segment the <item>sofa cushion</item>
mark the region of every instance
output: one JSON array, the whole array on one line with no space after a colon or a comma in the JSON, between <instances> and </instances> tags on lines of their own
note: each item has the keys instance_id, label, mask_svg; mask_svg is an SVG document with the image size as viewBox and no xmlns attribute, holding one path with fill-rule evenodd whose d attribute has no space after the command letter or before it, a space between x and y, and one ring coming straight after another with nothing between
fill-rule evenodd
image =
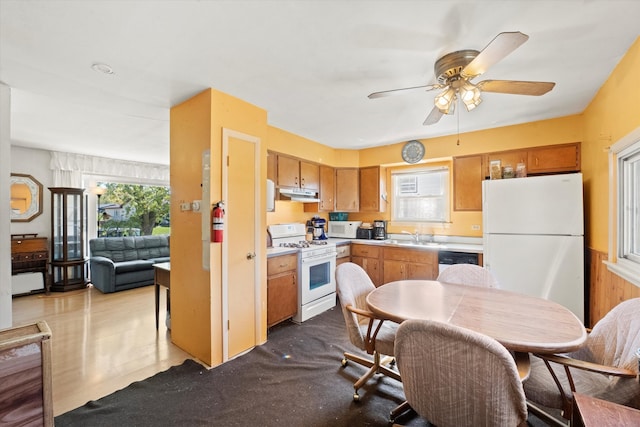
<instances>
[{"instance_id":1,"label":"sofa cushion","mask_svg":"<svg viewBox=\"0 0 640 427\"><path fill-rule=\"evenodd\" d=\"M135 260L131 261L127 261L117 262L115 265L115 270L116 274L128 272L144 270L149 269L153 269L153 262L148 260Z\"/></svg>"},{"instance_id":2,"label":"sofa cushion","mask_svg":"<svg viewBox=\"0 0 640 427\"><path fill-rule=\"evenodd\" d=\"M164 257L169 257L169 246L167 236L158 235L158 236L144 236L135 237L135 242L138 255L138 259L150 259Z\"/></svg>"}]
</instances>

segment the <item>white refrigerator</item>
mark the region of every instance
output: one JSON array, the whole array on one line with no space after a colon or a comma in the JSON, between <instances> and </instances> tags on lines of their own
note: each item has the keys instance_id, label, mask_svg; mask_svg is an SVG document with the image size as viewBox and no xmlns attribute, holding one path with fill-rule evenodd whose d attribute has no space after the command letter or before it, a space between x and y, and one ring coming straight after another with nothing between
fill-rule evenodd
<instances>
[{"instance_id":1,"label":"white refrigerator","mask_svg":"<svg viewBox=\"0 0 640 427\"><path fill-rule=\"evenodd\" d=\"M584 254L583 183L581 173L483 181L483 265L495 275L502 289L539 297L554 301L570 309L584 323Z\"/></svg>"}]
</instances>

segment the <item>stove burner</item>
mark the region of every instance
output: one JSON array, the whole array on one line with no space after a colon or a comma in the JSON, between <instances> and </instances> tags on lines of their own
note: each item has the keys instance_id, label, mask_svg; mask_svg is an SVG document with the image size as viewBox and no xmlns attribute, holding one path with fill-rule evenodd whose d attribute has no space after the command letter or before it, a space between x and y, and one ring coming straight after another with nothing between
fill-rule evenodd
<instances>
[{"instance_id":1,"label":"stove burner","mask_svg":"<svg viewBox=\"0 0 640 427\"><path fill-rule=\"evenodd\" d=\"M314 240L310 241L303 240L296 242L290 242L280 243L279 245L280 247L299 248L309 248L310 246L321 245L327 245L328 243L327 241L321 240Z\"/></svg>"}]
</instances>

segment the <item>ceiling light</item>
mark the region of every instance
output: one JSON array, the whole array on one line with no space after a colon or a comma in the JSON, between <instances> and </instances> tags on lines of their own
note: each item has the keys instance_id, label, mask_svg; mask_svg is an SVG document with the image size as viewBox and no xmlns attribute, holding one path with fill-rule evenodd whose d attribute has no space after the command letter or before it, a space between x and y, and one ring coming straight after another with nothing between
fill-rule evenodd
<instances>
[{"instance_id":1,"label":"ceiling light","mask_svg":"<svg viewBox=\"0 0 640 427\"><path fill-rule=\"evenodd\" d=\"M467 81L459 88L461 99L465 105L467 111L470 111L477 107L482 101L480 94L480 90L474 85Z\"/></svg>"},{"instance_id":2,"label":"ceiling light","mask_svg":"<svg viewBox=\"0 0 640 427\"><path fill-rule=\"evenodd\" d=\"M106 74L114 74L112 67L106 64L102 63L94 63L90 66L94 71L99 72Z\"/></svg>"},{"instance_id":3,"label":"ceiling light","mask_svg":"<svg viewBox=\"0 0 640 427\"><path fill-rule=\"evenodd\" d=\"M444 92L435 97L434 101L437 108L444 114L453 114L456 105L452 102L455 100L456 91L452 87L448 87Z\"/></svg>"}]
</instances>

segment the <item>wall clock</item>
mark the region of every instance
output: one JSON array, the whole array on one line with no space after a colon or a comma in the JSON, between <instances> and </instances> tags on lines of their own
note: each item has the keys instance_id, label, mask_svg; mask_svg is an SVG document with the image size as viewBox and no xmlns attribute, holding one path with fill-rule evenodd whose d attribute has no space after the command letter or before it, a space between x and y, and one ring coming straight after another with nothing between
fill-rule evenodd
<instances>
[{"instance_id":1,"label":"wall clock","mask_svg":"<svg viewBox=\"0 0 640 427\"><path fill-rule=\"evenodd\" d=\"M411 164L419 162L423 158L425 153L425 149L423 145L420 141L415 140L411 140L403 146L401 154L404 161Z\"/></svg>"}]
</instances>

